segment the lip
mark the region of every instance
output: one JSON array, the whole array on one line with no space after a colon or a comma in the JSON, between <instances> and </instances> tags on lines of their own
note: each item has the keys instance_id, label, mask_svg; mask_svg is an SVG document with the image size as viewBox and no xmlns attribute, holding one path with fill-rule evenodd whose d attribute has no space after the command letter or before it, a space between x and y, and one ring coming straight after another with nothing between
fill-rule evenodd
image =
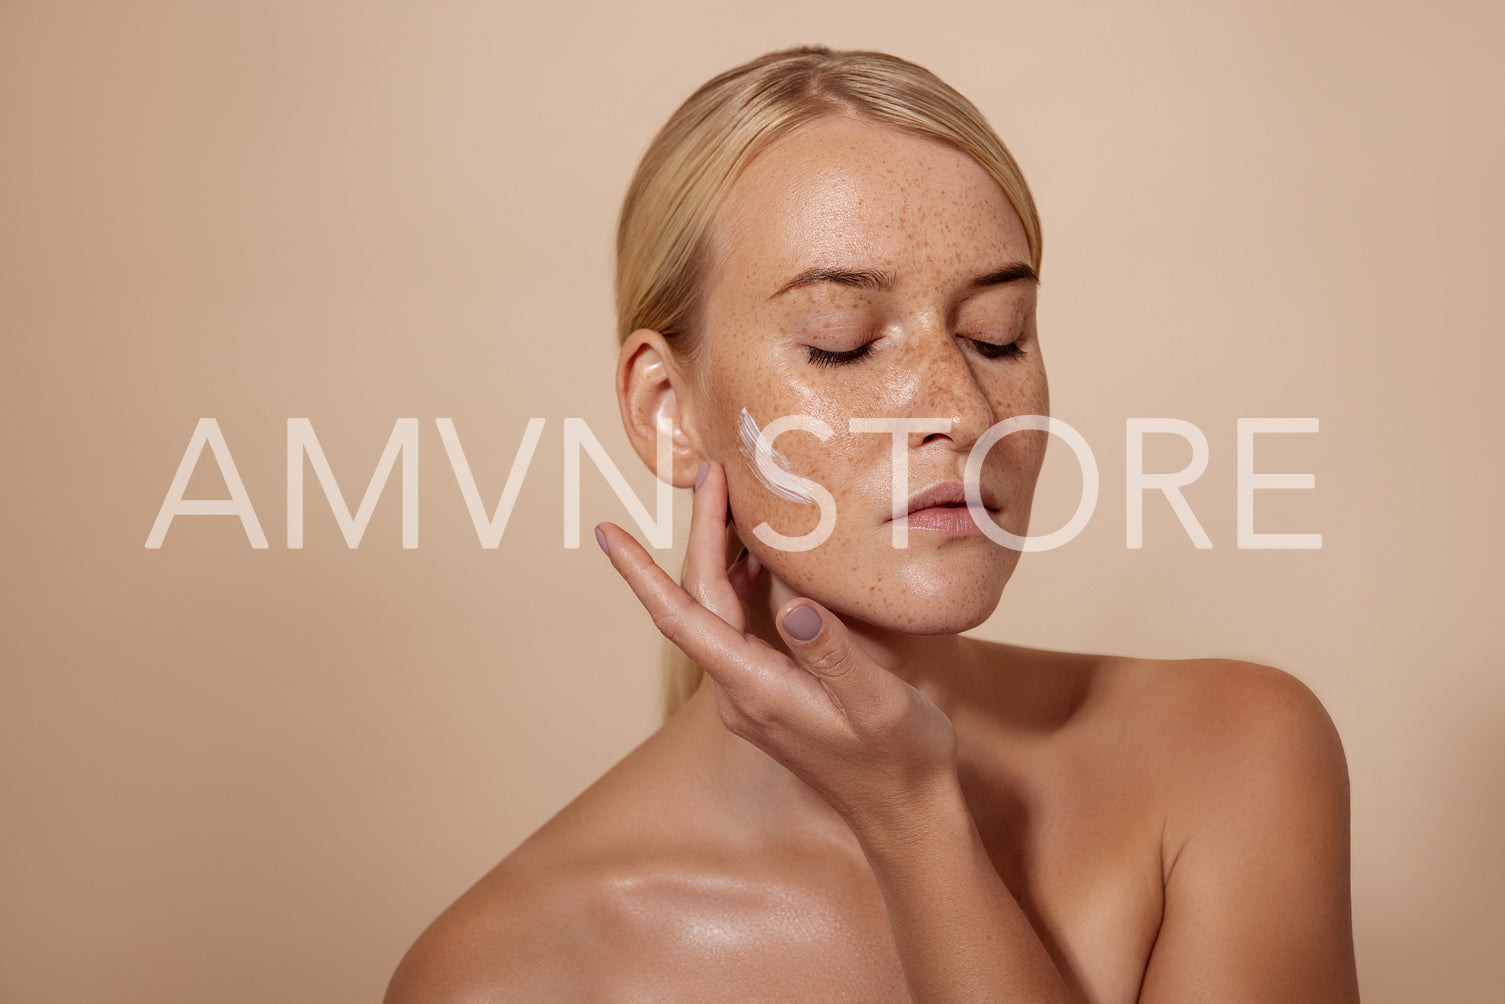
<instances>
[{"instance_id":1,"label":"lip","mask_svg":"<svg viewBox=\"0 0 1505 1004\"><path fill-rule=\"evenodd\" d=\"M930 531L946 537L970 537L982 534L984 521L991 522L998 509L996 497L986 485L979 485L979 492L983 505L980 509L968 504L964 483L953 481L936 483L910 497L904 511L896 513L889 522L903 519L907 528L913 531Z\"/></svg>"},{"instance_id":2,"label":"lip","mask_svg":"<svg viewBox=\"0 0 1505 1004\"><path fill-rule=\"evenodd\" d=\"M948 481L934 484L911 496L904 512L896 512L892 519L932 509L950 509L963 510L969 507L963 482ZM990 513L998 512L997 498L986 484L978 484L979 492L983 507Z\"/></svg>"}]
</instances>

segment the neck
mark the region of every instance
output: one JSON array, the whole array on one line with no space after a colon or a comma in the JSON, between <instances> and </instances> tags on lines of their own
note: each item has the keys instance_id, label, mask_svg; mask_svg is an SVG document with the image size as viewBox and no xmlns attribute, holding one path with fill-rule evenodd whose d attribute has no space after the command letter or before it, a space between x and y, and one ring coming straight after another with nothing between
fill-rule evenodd
<instances>
[{"instance_id":1,"label":"neck","mask_svg":"<svg viewBox=\"0 0 1505 1004\"><path fill-rule=\"evenodd\" d=\"M749 742L727 731L720 720L719 705L724 698L716 681L707 675L675 718L696 745L695 760L716 777L723 815L745 836L812 838L851 843L856 839L836 812L792 773ZM972 684L987 673L981 645L957 634L924 636L888 630L847 616L841 619L854 640L877 665L913 685L949 714L974 690ZM787 657L788 650L774 626L774 616L790 600L801 595L766 571L749 597L747 630Z\"/></svg>"}]
</instances>

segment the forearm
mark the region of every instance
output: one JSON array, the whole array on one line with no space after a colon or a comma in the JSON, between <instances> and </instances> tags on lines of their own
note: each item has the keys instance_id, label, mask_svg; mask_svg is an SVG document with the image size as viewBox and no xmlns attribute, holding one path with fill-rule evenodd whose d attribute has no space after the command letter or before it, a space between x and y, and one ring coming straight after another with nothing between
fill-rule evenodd
<instances>
[{"instance_id":1,"label":"forearm","mask_svg":"<svg viewBox=\"0 0 1505 1004\"><path fill-rule=\"evenodd\" d=\"M1074 996L1015 898L991 864L960 790L949 786L931 796L922 812L910 812L904 820L853 825L882 890L895 939L912 996L918 1002L1071 1001Z\"/></svg>"}]
</instances>

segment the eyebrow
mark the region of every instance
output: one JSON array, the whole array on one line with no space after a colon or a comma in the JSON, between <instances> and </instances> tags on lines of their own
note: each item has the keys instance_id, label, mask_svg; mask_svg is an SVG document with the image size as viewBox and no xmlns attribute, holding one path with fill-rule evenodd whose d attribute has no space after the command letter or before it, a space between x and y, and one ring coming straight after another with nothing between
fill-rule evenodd
<instances>
[{"instance_id":1,"label":"eyebrow","mask_svg":"<svg viewBox=\"0 0 1505 1004\"><path fill-rule=\"evenodd\" d=\"M774 299L797 288L824 283L830 283L859 289L884 290L891 288L894 280L892 274L879 270L855 269L816 266L802 271L782 285L769 299Z\"/></svg>"},{"instance_id":2,"label":"eyebrow","mask_svg":"<svg viewBox=\"0 0 1505 1004\"><path fill-rule=\"evenodd\" d=\"M974 289L1004 284L1019 281L1039 282L1038 272L1029 263L1017 261L1008 264L994 271L974 279L971 285Z\"/></svg>"},{"instance_id":3,"label":"eyebrow","mask_svg":"<svg viewBox=\"0 0 1505 1004\"><path fill-rule=\"evenodd\" d=\"M893 286L895 277L890 273L878 270L816 266L800 272L781 286L769 299L775 299L792 290L822 283L829 283L854 288L885 291ZM998 269L975 278L969 285L972 290L1020 281L1038 282L1038 272L1027 262L1011 262Z\"/></svg>"}]
</instances>

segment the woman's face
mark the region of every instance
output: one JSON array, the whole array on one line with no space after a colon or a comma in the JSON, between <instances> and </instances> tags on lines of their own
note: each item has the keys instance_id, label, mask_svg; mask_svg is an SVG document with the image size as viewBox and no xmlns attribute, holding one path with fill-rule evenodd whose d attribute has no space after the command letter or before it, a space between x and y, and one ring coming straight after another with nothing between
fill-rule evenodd
<instances>
[{"instance_id":1,"label":"woman's face","mask_svg":"<svg viewBox=\"0 0 1505 1004\"><path fill-rule=\"evenodd\" d=\"M894 547L894 434L849 431L850 419L951 419L948 431L900 436L908 469L898 513L929 488L961 485L971 446L993 425L1013 415L1048 413L1046 378L1036 333L1036 289L1025 231L1001 189L975 161L946 145L880 125L834 116L801 129L762 152L738 179L715 219L700 348L693 370L693 416L703 452L726 467L734 522L744 543L780 581L842 614L880 628L922 634L962 631L983 622L995 606L1019 555L976 530L963 508L932 508L908 517L907 548ZM792 473L826 487L836 508L835 526L824 543L803 552L770 546L752 532L762 522L789 538L809 533L818 526L820 507L770 489L738 434L750 418L759 428L790 414L818 418L835 432L824 442L806 431L785 432L772 443ZM1003 438L989 453L980 475L989 519L1014 534L1024 535L1046 434L1022 431Z\"/></svg>"}]
</instances>

